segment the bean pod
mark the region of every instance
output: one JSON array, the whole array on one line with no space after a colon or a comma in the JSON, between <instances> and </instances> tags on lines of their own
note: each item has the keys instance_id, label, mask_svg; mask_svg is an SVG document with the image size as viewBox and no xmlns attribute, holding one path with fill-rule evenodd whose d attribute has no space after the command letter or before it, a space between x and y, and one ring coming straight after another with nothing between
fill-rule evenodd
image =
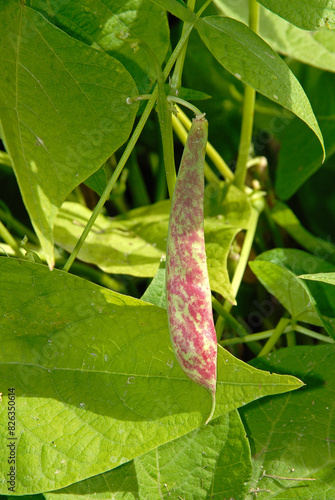
<instances>
[{"instance_id":1,"label":"bean pod","mask_svg":"<svg viewBox=\"0 0 335 500\"><path fill-rule=\"evenodd\" d=\"M206 259L204 233L204 215L203 211L204 193L204 170L205 150L208 132L208 123L203 115L198 115L193 121L184 150L172 201L167 244L166 281L167 307L170 335L173 348L177 359L184 372L195 382L206 388L210 392L212 399L212 408L206 424L214 414L215 404L217 360L217 341L212 312L211 296Z\"/></svg>"}]
</instances>

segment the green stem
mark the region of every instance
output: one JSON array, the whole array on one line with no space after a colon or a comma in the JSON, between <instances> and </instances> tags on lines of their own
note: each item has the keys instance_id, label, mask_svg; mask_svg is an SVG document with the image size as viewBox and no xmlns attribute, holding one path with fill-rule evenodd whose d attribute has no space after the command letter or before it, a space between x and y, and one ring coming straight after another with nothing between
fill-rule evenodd
<instances>
[{"instance_id":1,"label":"green stem","mask_svg":"<svg viewBox=\"0 0 335 500\"><path fill-rule=\"evenodd\" d=\"M172 115L172 124L174 131L181 141L183 145L185 145L187 140L188 133L180 121L176 116ZM207 163L208 162L205 162L204 167L204 174L207 181L211 183L220 184L220 182L218 178Z\"/></svg>"},{"instance_id":2,"label":"green stem","mask_svg":"<svg viewBox=\"0 0 335 500\"><path fill-rule=\"evenodd\" d=\"M167 96L167 98L168 102L178 103L186 107L192 111L193 111L195 115L200 115L202 114L200 110L197 107L181 98L171 95Z\"/></svg>"},{"instance_id":3,"label":"green stem","mask_svg":"<svg viewBox=\"0 0 335 500\"><path fill-rule=\"evenodd\" d=\"M333 343L335 342L332 338L318 333L306 328L299 325L296 325L294 328L295 331L301 333L305 335L327 343Z\"/></svg>"},{"instance_id":4,"label":"green stem","mask_svg":"<svg viewBox=\"0 0 335 500\"><path fill-rule=\"evenodd\" d=\"M288 318L282 317L284 318L281 318L273 332L271 336L262 349L258 355L258 357L263 356L265 356L270 353L270 352L273 348L282 334L283 334L288 324L291 320L292 319Z\"/></svg>"},{"instance_id":5,"label":"green stem","mask_svg":"<svg viewBox=\"0 0 335 500\"><path fill-rule=\"evenodd\" d=\"M240 322L237 321L229 312L225 310L221 303L213 296L212 297L212 305L214 310L221 316L225 319L226 323L230 325L237 333L240 337L244 337L248 336L248 332L247 331Z\"/></svg>"},{"instance_id":6,"label":"green stem","mask_svg":"<svg viewBox=\"0 0 335 500\"><path fill-rule=\"evenodd\" d=\"M196 14L198 18L201 16L201 15L210 4L213 1L211 0L207 0L204 4L198 11Z\"/></svg>"},{"instance_id":7,"label":"green stem","mask_svg":"<svg viewBox=\"0 0 335 500\"><path fill-rule=\"evenodd\" d=\"M285 330L287 341L287 347L291 347L296 345L296 336L294 331L292 331L286 332Z\"/></svg>"},{"instance_id":8,"label":"green stem","mask_svg":"<svg viewBox=\"0 0 335 500\"><path fill-rule=\"evenodd\" d=\"M157 108L163 147L163 154L165 170L168 188L169 196L172 199L176 178L176 173L174 157L173 132L172 129L172 111L167 99L165 92L163 75L161 74L158 79L158 93Z\"/></svg>"},{"instance_id":9,"label":"green stem","mask_svg":"<svg viewBox=\"0 0 335 500\"><path fill-rule=\"evenodd\" d=\"M83 232L64 266L63 270L68 272L88 234L92 227L96 219L110 195L111 191L127 161L141 133L158 96L158 85L156 85L140 119L126 147L114 172L92 214ZM187 25L184 34L179 41L171 55L164 69L163 76L163 80L165 81L182 49L187 40L190 33L193 28L193 23L186 23Z\"/></svg>"},{"instance_id":10,"label":"green stem","mask_svg":"<svg viewBox=\"0 0 335 500\"><path fill-rule=\"evenodd\" d=\"M250 253L253 243L255 235L260 212L253 207L252 207L250 220L248 228L246 232L241 253L236 268L232 281L232 287L235 297L236 297L241 283L243 278L244 273L247 266ZM225 310L230 310L233 304L226 302Z\"/></svg>"},{"instance_id":11,"label":"green stem","mask_svg":"<svg viewBox=\"0 0 335 500\"><path fill-rule=\"evenodd\" d=\"M274 331L274 329L273 329L253 334L249 334L244 337L239 337L228 339L223 340L219 342L221 346L226 346L238 344L242 343L246 343L253 342L266 339L271 337ZM292 326L290 325L285 329L284 333L288 334L288 333L292 332Z\"/></svg>"},{"instance_id":12,"label":"green stem","mask_svg":"<svg viewBox=\"0 0 335 500\"><path fill-rule=\"evenodd\" d=\"M234 175L233 173L223 159L211 144L207 141L206 149L206 153L213 163L217 169L225 179L230 180L234 180ZM186 129L186 131L190 129L192 123L179 106L175 105L178 113L178 117L181 122Z\"/></svg>"},{"instance_id":13,"label":"green stem","mask_svg":"<svg viewBox=\"0 0 335 500\"><path fill-rule=\"evenodd\" d=\"M20 258L24 258L24 256L19 246L16 241L11 234L7 229L5 225L0 221L0 235L4 241L6 243L12 248L16 256Z\"/></svg>"},{"instance_id":14,"label":"green stem","mask_svg":"<svg viewBox=\"0 0 335 500\"><path fill-rule=\"evenodd\" d=\"M187 49L188 40L187 40L176 62L174 71L171 80L171 87L173 90L177 90L181 87L182 81L182 76ZM187 0L187 6L193 13L195 5L195 0ZM187 27L187 23L183 23L182 36L184 35Z\"/></svg>"},{"instance_id":15,"label":"green stem","mask_svg":"<svg viewBox=\"0 0 335 500\"><path fill-rule=\"evenodd\" d=\"M241 189L244 187L247 170L247 164L252 135L254 116L255 99L256 91L251 87L245 84L242 118L242 125L239 149L234 182L237 187ZM259 3L255 0L249 0L249 27L256 33L258 32L259 20Z\"/></svg>"}]
</instances>

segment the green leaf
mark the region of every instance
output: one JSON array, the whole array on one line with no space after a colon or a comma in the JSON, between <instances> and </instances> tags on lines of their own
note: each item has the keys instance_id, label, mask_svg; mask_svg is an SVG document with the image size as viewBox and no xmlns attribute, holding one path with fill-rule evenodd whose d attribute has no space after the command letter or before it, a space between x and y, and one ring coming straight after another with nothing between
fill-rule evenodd
<instances>
[{"instance_id":1,"label":"green leaf","mask_svg":"<svg viewBox=\"0 0 335 500\"><path fill-rule=\"evenodd\" d=\"M319 140L324 153L323 139L320 129L308 99L302 87L287 65L271 47L244 24L233 19L216 16L210 16L197 20L196 27L203 41L222 66L241 80L276 103L293 112L311 128Z\"/></svg>"},{"instance_id":2,"label":"green leaf","mask_svg":"<svg viewBox=\"0 0 335 500\"><path fill-rule=\"evenodd\" d=\"M289 56L306 64L311 65L329 71L335 71L335 33L326 28L322 30L314 32L309 32L300 29L274 14L261 5L260 10L259 35L276 51L284 55ZM248 0L241 0L237 3L236 0L214 0L214 4L216 5L220 12L226 16L235 18L240 21L248 25Z\"/></svg>"},{"instance_id":3,"label":"green leaf","mask_svg":"<svg viewBox=\"0 0 335 500\"><path fill-rule=\"evenodd\" d=\"M284 132L279 136L282 142L276 174L276 181L275 186L278 196L285 200L291 197L306 180L322 166L322 156L319 152L318 147L317 140L305 124L295 119L286 127L283 125ZM335 75L322 73L311 86L309 93L311 101L315 110L323 134L328 159L335 151L335 99L333 91L335 80Z\"/></svg>"},{"instance_id":4,"label":"green leaf","mask_svg":"<svg viewBox=\"0 0 335 500\"><path fill-rule=\"evenodd\" d=\"M312 499L325 500L332 497L335 486L334 466L335 462L335 383L334 375L335 346L299 346L279 350L264 358L257 358L251 362L253 366L279 373L291 373L304 381L306 385L301 391L256 402L241 410L242 419L246 426L252 450L254 474L253 489L260 488L256 499L265 500L271 498L287 500L300 499ZM315 478L315 481L294 481L294 478ZM279 479L291 476L292 480ZM279 476L273 478L262 475Z\"/></svg>"},{"instance_id":5,"label":"green leaf","mask_svg":"<svg viewBox=\"0 0 335 500\"><path fill-rule=\"evenodd\" d=\"M73 500L87 497L94 494L94 498L104 500L114 500L125 499L130 500L141 499L160 500L164 498L186 498L190 500L205 500L218 496L218 498L240 498L246 493L251 471L250 451L244 428L237 411L233 411L186 435L137 458L132 461L104 474L86 480L55 492L46 493L43 498L47 500Z\"/></svg>"},{"instance_id":6,"label":"green leaf","mask_svg":"<svg viewBox=\"0 0 335 500\"><path fill-rule=\"evenodd\" d=\"M323 240L315 236L304 228L292 210L285 204L281 202L276 202L270 213L274 221L281 227L286 230L291 237L304 248L312 253L317 257L327 260L329 259L331 262L335 263L335 246L329 242Z\"/></svg>"},{"instance_id":7,"label":"green leaf","mask_svg":"<svg viewBox=\"0 0 335 500\"><path fill-rule=\"evenodd\" d=\"M110 273L130 274L134 276L153 277L157 270L161 257L165 254L170 206L170 201L166 200L146 207L142 207L129 211L124 215L109 219L100 214L78 255L81 260L98 265L104 271ZM234 186L227 187L223 183L219 186L215 185L207 185L205 192L205 234L207 258L211 288L221 294L231 302L235 301L227 270L227 260L232 241L239 230L247 228L250 215L250 203L245 194ZM92 212L78 203L65 202L60 210L55 224L54 237L58 245L71 252L82 232Z\"/></svg>"},{"instance_id":8,"label":"green leaf","mask_svg":"<svg viewBox=\"0 0 335 500\"><path fill-rule=\"evenodd\" d=\"M51 272L46 266L3 257L0 261L0 318L1 350L0 373L2 387L15 389L16 401L16 494L33 494L60 488L111 469L187 433L200 426L208 415L211 405L210 397L206 390L189 380L178 366L171 348L165 310L97 286L89 282L56 270ZM301 381L288 376L272 375L249 366L219 347L216 418L262 396L292 390L301 387ZM8 471L7 454L8 436L4 433L0 440L0 470ZM7 411L8 397L6 389L0 409L0 422L3 429L7 429L8 416ZM6 475L0 478L1 492L7 493Z\"/></svg>"},{"instance_id":9,"label":"green leaf","mask_svg":"<svg viewBox=\"0 0 335 500\"><path fill-rule=\"evenodd\" d=\"M130 0L126 2L113 0L102 0L98 2L91 0L74 0L63 2L59 1L56 6L44 0L28 0L28 5L45 15L51 22L72 36L94 47L106 52L120 61L132 75L141 94L148 92L157 76L153 58L157 58L158 63L163 64L169 45L169 30L166 16L164 11L149 0Z\"/></svg>"},{"instance_id":10,"label":"green leaf","mask_svg":"<svg viewBox=\"0 0 335 500\"><path fill-rule=\"evenodd\" d=\"M273 293L284 306L296 319L308 322L315 325L320 325L320 320L327 331L334 339L335 335L335 289L329 284L314 282L305 283L298 279L301 275L306 274L333 271L334 265L301 250L285 249L277 249L262 253L254 262L250 263L250 267L270 293Z\"/></svg>"},{"instance_id":11,"label":"green leaf","mask_svg":"<svg viewBox=\"0 0 335 500\"><path fill-rule=\"evenodd\" d=\"M70 37L51 24L40 14L19 2L11 0L0 6L0 22L2 30L0 53L0 88L1 133L13 164L25 205L45 253L50 267L54 265L52 229L58 209L71 190L91 174L118 148L126 141L130 133L137 109L137 104L129 106L126 101L127 97L137 95L137 90L133 80L122 64L115 59Z\"/></svg>"},{"instance_id":12,"label":"green leaf","mask_svg":"<svg viewBox=\"0 0 335 500\"><path fill-rule=\"evenodd\" d=\"M297 321L301 321L320 326L321 322L313 304L310 300L310 297L304 286L298 281L295 273L285 267L285 265L278 262L274 263L273 260L282 254L283 250L277 249L272 251L266 252L257 257L255 261L249 263L252 270L259 280L269 293L275 296L278 300Z\"/></svg>"},{"instance_id":13,"label":"green leaf","mask_svg":"<svg viewBox=\"0 0 335 500\"><path fill-rule=\"evenodd\" d=\"M292 0L288 3L280 0L260 0L260 3L273 12L300 28L307 30L314 30L323 26L327 26L329 28L335 28L335 4L334 0L313 0L309 2L302 2L299 0Z\"/></svg>"},{"instance_id":14,"label":"green leaf","mask_svg":"<svg viewBox=\"0 0 335 500\"><path fill-rule=\"evenodd\" d=\"M158 269L152 281L142 296L141 300L166 309L166 263L164 258L162 258Z\"/></svg>"}]
</instances>

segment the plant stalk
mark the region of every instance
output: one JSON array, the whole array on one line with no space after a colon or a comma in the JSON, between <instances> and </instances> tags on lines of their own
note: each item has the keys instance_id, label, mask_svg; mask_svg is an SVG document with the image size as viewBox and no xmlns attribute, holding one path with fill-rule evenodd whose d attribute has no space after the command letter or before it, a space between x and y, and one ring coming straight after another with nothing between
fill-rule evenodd
<instances>
[{"instance_id":1,"label":"plant stalk","mask_svg":"<svg viewBox=\"0 0 335 500\"><path fill-rule=\"evenodd\" d=\"M282 334L284 333L286 328L288 324L291 320L291 318L288 318L284 317L282 318L281 318L273 332L271 336L262 349L258 355L258 357L263 356L265 356L270 353L270 352L273 348Z\"/></svg>"},{"instance_id":2,"label":"plant stalk","mask_svg":"<svg viewBox=\"0 0 335 500\"><path fill-rule=\"evenodd\" d=\"M176 62L174 71L171 80L171 89L176 91L181 87L182 83L182 76L187 49L188 40L187 40ZM193 13L195 5L195 0L187 0L187 6ZM185 34L187 27L187 23L184 22L183 25L181 37Z\"/></svg>"},{"instance_id":3,"label":"plant stalk","mask_svg":"<svg viewBox=\"0 0 335 500\"><path fill-rule=\"evenodd\" d=\"M247 162L249 157L250 143L251 145L254 116L255 100L256 91L248 85L245 85L242 118L242 124L239 148L237 163L235 173L234 183L238 188L243 189L245 182L247 170ZM249 0L249 27L256 33L258 33L259 21L259 3L255 0Z\"/></svg>"}]
</instances>

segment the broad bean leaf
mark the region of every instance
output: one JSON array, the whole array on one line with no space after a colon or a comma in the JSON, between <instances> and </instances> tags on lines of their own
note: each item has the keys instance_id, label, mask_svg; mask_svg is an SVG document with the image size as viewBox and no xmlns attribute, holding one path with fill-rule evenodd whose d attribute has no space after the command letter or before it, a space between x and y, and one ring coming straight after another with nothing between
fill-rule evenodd
<instances>
[{"instance_id":1,"label":"broad bean leaf","mask_svg":"<svg viewBox=\"0 0 335 500\"><path fill-rule=\"evenodd\" d=\"M307 179L321 167L322 163L322 156L318 149L317 139L304 123L294 118L290 123L283 124L283 131L280 135L281 145L276 173L276 179L275 186L278 196L285 200L291 197ZM333 90L335 82L335 75L332 74L322 73L309 89L309 95L323 134L328 159L335 151L335 98Z\"/></svg>"},{"instance_id":2,"label":"broad bean leaf","mask_svg":"<svg viewBox=\"0 0 335 500\"><path fill-rule=\"evenodd\" d=\"M254 262L250 263L250 267L270 293L274 294L284 306L296 319L308 322L315 325L323 325L329 334L334 338L335 336L335 288L331 285L325 283L311 282L307 282L297 279L300 275L313 273L330 272L334 271L334 265L301 250L285 249L276 249L265 252L258 257Z\"/></svg>"},{"instance_id":3,"label":"broad bean leaf","mask_svg":"<svg viewBox=\"0 0 335 500\"><path fill-rule=\"evenodd\" d=\"M296 27L284 19L271 12L261 5L260 12L259 35L276 51L284 55L289 56L306 64L314 66L327 71L335 71L335 33L326 28L322 30L313 32L309 32ZM248 25L248 0L241 0L237 2L234 0L213 0L220 12L227 16L235 18L240 21Z\"/></svg>"},{"instance_id":4,"label":"broad bean leaf","mask_svg":"<svg viewBox=\"0 0 335 500\"><path fill-rule=\"evenodd\" d=\"M331 499L335 486L335 381L334 376L335 346L299 346L278 350L274 353L262 358L257 358L250 363L254 366L278 373L290 373L302 379L306 385L301 391L256 402L240 410L249 437L253 458L254 478L252 489L260 489L256 496L260 500L276 499L289 500L299 499L304 500L316 499L321 500ZM300 481L293 478L308 478L316 480ZM254 496L250 495L246 499L253 500Z\"/></svg>"},{"instance_id":5,"label":"broad bean leaf","mask_svg":"<svg viewBox=\"0 0 335 500\"><path fill-rule=\"evenodd\" d=\"M46 493L43 497L47 500L73 500L92 494L98 500L141 499L160 500L165 499L182 498L190 500L206 500L210 498L229 498L242 499L247 490L248 480L251 474L251 462L249 445L238 412L235 410L184 436L135 459L134 460L102 475L89 479L53 493ZM130 491L128 496L124 496L126 491Z\"/></svg>"},{"instance_id":6,"label":"broad bean leaf","mask_svg":"<svg viewBox=\"0 0 335 500\"><path fill-rule=\"evenodd\" d=\"M302 2L299 0L292 0L289 2L283 2L280 0L260 0L260 3L267 8L281 17L300 28L307 30L314 30L325 25L329 28L335 28L335 4L334 0L314 0L307 2Z\"/></svg>"},{"instance_id":7,"label":"broad bean leaf","mask_svg":"<svg viewBox=\"0 0 335 500\"><path fill-rule=\"evenodd\" d=\"M309 101L301 85L282 58L262 39L242 23L234 19L216 16L210 16L197 20L196 27L204 43L220 63L240 80L249 85L268 98L292 112L308 125L318 138L324 154L323 137Z\"/></svg>"},{"instance_id":8,"label":"broad bean leaf","mask_svg":"<svg viewBox=\"0 0 335 500\"><path fill-rule=\"evenodd\" d=\"M271 210L271 216L276 223L285 230L286 230L291 237L304 248L323 260L329 260L335 264L335 246L331 243L315 236L304 228L294 213L284 202L276 202L274 206Z\"/></svg>"},{"instance_id":9,"label":"broad bean leaf","mask_svg":"<svg viewBox=\"0 0 335 500\"><path fill-rule=\"evenodd\" d=\"M128 274L136 276L151 277L155 275L161 258L165 254L170 206L169 200L131 210L127 214L110 219L100 215L79 253L78 258L97 265L106 272L113 273ZM219 186L208 185L205 194L205 234L207 258L211 287L233 303L235 299L227 271L227 259L231 244L237 232L241 229L247 228L250 215L250 203L244 194L233 186L228 188L223 185ZM66 202L60 210L55 226L54 238L57 243L68 251L72 250L91 214L90 210L78 204Z\"/></svg>"},{"instance_id":10,"label":"broad bean leaf","mask_svg":"<svg viewBox=\"0 0 335 500\"><path fill-rule=\"evenodd\" d=\"M184 375L174 357L170 342L165 310L136 299L116 293L58 270L50 271L46 266L10 258L1 258L0 323L1 346L0 377L4 388L0 416L1 428L7 429L8 388L13 388L16 396L16 494L31 494L54 490L109 470L199 427L205 421L211 405L210 396L205 389L193 383ZM274 375L254 369L220 348L218 358L218 373L216 418L262 396L300 388L301 382L293 377ZM7 436L4 432L0 439L0 484L2 493L7 493Z\"/></svg>"},{"instance_id":11,"label":"broad bean leaf","mask_svg":"<svg viewBox=\"0 0 335 500\"><path fill-rule=\"evenodd\" d=\"M137 104L129 106L126 101L127 97L137 95L137 88L131 76L119 61L72 38L54 26L40 14L19 1L10 0L0 5L0 23L2 32L0 54L0 96L1 134L13 164L23 199L35 230L39 238L50 267L54 265L52 229L58 209L70 191L92 173L118 148L128 139L137 110Z\"/></svg>"},{"instance_id":12,"label":"broad bean leaf","mask_svg":"<svg viewBox=\"0 0 335 500\"><path fill-rule=\"evenodd\" d=\"M161 64L164 60L169 46L169 30L165 12L149 0L133 0L125 2L121 0L102 0L98 2L91 0L69 0L50 3L48 0L28 0L28 5L45 15L51 22L72 36L96 48L101 49L117 59L123 64L133 77L140 93L147 93L157 76L153 57Z\"/></svg>"}]
</instances>

